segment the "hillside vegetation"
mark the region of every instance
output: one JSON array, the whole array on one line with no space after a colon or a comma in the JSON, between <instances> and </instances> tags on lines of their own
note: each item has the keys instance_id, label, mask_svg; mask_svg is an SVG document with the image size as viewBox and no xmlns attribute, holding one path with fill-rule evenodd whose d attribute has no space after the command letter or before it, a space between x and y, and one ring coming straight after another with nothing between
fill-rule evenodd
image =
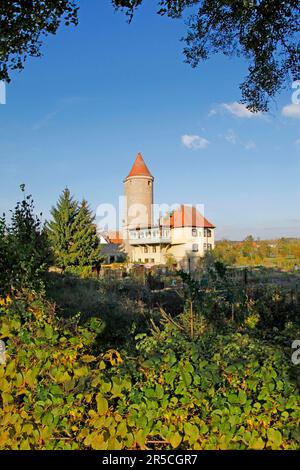
<instances>
[{"instance_id":1,"label":"hillside vegetation","mask_svg":"<svg viewBox=\"0 0 300 470\"><path fill-rule=\"evenodd\" d=\"M286 270L300 269L300 239L295 239L283 238L275 240L255 240L251 235L241 242L233 242L226 240L217 242L215 252L216 256L220 258L225 264L240 266L261 266Z\"/></svg>"}]
</instances>

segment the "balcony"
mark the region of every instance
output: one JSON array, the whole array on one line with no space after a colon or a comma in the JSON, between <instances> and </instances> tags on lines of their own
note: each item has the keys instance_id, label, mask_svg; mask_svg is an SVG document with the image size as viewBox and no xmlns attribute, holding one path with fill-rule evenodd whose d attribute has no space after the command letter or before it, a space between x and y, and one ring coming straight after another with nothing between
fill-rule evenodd
<instances>
[{"instance_id":1,"label":"balcony","mask_svg":"<svg viewBox=\"0 0 300 470\"><path fill-rule=\"evenodd\" d=\"M129 230L129 245L138 245L159 244L167 244L171 242L171 232L169 228L154 227L147 229L133 229Z\"/></svg>"}]
</instances>

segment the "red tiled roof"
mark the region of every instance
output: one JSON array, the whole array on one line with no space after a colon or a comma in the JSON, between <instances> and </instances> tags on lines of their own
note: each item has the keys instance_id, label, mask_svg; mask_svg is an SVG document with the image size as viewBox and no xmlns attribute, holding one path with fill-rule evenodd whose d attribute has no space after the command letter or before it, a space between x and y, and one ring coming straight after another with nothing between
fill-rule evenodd
<instances>
[{"instance_id":1,"label":"red tiled roof","mask_svg":"<svg viewBox=\"0 0 300 470\"><path fill-rule=\"evenodd\" d=\"M197 211L195 207L185 205L181 205L181 206L170 214L165 217L162 222L162 225L167 226L171 228L188 227L216 228L215 226L209 222L206 218L201 215L199 211Z\"/></svg>"},{"instance_id":2,"label":"red tiled roof","mask_svg":"<svg viewBox=\"0 0 300 470\"><path fill-rule=\"evenodd\" d=\"M137 157L134 163L130 172L127 177L142 176L147 176L152 177L152 176L143 159L141 153L138 153Z\"/></svg>"},{"instance_id":3,"label":"red tiled roof","mask_svg":"<svg viewBox=\"0 0 300 470\"><path fill-rule=\"evenodd\" d=\"M123 241L121 233L119 231L115 231L113 232L109 232L107 233L107 237L110 243L115 244L122 244Z\"/></svg>"}]
</instances>

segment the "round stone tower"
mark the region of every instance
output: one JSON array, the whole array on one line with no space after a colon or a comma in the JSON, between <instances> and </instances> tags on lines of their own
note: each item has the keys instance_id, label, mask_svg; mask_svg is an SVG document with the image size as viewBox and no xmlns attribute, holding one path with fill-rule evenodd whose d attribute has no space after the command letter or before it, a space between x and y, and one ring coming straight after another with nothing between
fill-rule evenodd
<instances>
[{"instance_id":1,"label":"round stone tower","mask_svg":"<svg viewBox=\"0 0 300 470\"><path fill-rule=\"evenodd\" d=\"M153 185L154 179L147 167L140 153L139 153L130 172L124 181L125 208L124 209L124 227L126 230L136 228L144 228L151 227L153 223Z\"/></svg>"}]
</instances>

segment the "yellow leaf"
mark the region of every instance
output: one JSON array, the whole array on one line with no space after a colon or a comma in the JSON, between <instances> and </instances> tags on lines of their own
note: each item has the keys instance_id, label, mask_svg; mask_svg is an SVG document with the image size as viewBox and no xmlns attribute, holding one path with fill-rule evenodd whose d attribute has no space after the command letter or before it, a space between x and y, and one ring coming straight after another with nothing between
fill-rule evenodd
<instances>
[{"instance_id":1,"label":"yellow leaf","mask_svg":"<svg viewBox=\"0 0 300 470\"><path fill-rule=\"evenodd\" d=\"M173 448L177 448L180 444L182 439L181 435L177 432L173 434L170 439L170 444L171 444Z\"/></svg>"},{"instance_id":2,"label":"yellow leaf","mask_svg":"<svg viewBox=\"0 0 300 470\"><path fill-rule=\"evenodd\" d=\"M22 442L20 446L20 450L30 450L30 446L28 441L27 439L23 441Z\"/></svg>"},{"instance_id":3,"label":"yellow leaf","mask_svg":"<svg viewBox=\"0 0 300 470\"><path fill-rule=\"evenodd\" d=\"M103 450L105 449L105 445L104 441L103 434L95 434L91 440L90 439L91 447L95 450ZM107 442L106 444L106 449L107 447Z\"/></svg>"},{"instance_id":4,"label":"yellow leaf","mask_svg":"<svg viewBox=\"0 0 300 470\"><path fill-rule=\"evenodd\" d=\"M102 394L98 394L96 397L97 407L98 412L101 414L106 414L108 410L108 402L105 398L100 395Z\"/></svg>"},{"instance_id":5,"label":"yellow leaf","mask_svg":"<svg viewBox=\"0 0 300 470\"><path fill-rule=\"evenodd\" d=\"M6 432L1 432L0 435L0 448L4 448L4 447L7 442L9 438L9 434L8 431L4 431Z\"/></svg>"},{"instance_id":6,"label":"yellow leaf","mask_svg":"<svg viewBox=\"0 0 300 470\"><path fill-rule=\"evenodd\" d=\"M81 360L86 363L89 363L95 361L97 358L95 356L91 355L85 355L83 356L82 356Z\"/></svg>"},{"instance_id":7,"label":"yellow leaf","mask_svg":"<svg viewBox=\"0 0 300 470\"><path fill-rule=\"evenodd\" d=\"M264 449L265 445L265 444L262 438L260 437L254 440L250 443L250 448L254 450L260 450Z\"/></svg>"}]
</instances>

